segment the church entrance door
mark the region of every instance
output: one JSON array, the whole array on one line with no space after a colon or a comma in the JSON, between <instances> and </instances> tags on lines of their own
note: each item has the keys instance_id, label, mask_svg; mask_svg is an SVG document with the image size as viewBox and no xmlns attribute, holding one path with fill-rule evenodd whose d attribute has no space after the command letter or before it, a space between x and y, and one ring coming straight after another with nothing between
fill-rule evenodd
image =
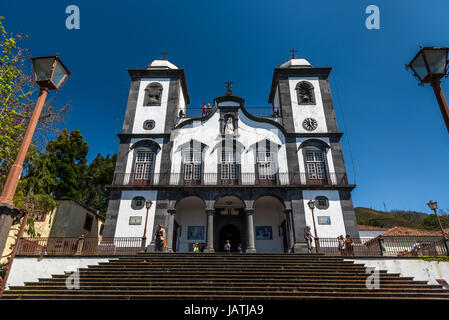
<instances>
[{"instance_id":1,"label":"church entrance door","mask_svg":"<svg viewBox=\"0 0 449 320\"><path fill-rule=\"evenodd\" d=\"M242 243L241 239L241 235L239 230L236 226L232 224L229 224L222 227L219 233L219 250L220 252L224 252L224 246L227 240L230 240L231 246L231 252L237 252L237 249L238 245Z\"/></svg>"}]
</instances>

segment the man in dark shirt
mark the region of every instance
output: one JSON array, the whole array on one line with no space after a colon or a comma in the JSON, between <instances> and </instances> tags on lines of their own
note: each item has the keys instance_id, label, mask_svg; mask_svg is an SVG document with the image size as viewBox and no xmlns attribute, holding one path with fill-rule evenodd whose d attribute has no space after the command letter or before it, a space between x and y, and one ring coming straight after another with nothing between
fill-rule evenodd
<instances>
[{"instance_id":1,"label":"man in dark shirt","mask_svg":"<svg viewBox=\"0 0 449 320\"><path fill-rule=\"evenodd\" d=\"M310 226L307 226L304 231L304 237L307 243L308 251L310 253L312 253L312 238L314 238L310 231Z\"/></svg>"}]
</instances>

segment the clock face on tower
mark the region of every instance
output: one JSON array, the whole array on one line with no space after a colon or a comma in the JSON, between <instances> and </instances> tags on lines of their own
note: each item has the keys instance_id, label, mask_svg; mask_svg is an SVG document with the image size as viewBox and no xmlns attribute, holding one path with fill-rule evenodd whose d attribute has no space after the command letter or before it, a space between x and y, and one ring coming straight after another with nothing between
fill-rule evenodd
<instances>
[{"instance_id":1,"label":"clock face on tower","mask_svg":"<svg viewBox=\"0 0 449 320\"><path fill-rule=\"evenodd\" d=\"M312 131L316 129L318 125L317 121L315 119L311 118L306 118L303 122L302 124L305 130L306 129L308 131Z\"/></svg>"}]
</instances>

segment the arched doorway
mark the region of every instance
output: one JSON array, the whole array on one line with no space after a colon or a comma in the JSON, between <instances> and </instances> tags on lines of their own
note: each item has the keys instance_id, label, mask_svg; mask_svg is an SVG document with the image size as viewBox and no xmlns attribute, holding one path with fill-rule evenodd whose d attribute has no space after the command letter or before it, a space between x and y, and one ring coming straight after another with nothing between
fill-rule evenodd
<instances>
[{"instance_id":1,"label":"arched doorway","mask_svg":"<svg viewBox=\"0 0 449 320\"><path fill-rule=\"evenodd\" d=\"M245 231L245 210L244 212L245 204L241 199L233 195L225 195L215 201L214 232L214 247L216 252L224 252L224 245L226 240L231 240L231 251L236 252L239 244L241 243L245 251L247 241Z\"/></svg>"},{"instance_id":2,"label":"arched doorway","mask_svg":"<svg viewBox=\"0 0 449 320\"><path fill-rule=\"evenodd\" d=\"M236 226L232 224L229 224L222 227L219 233L219 251L222 252L224 251L224 246L226 241L229 240L231 245L231 252L237 252L237 248L240 243L241 245L241 235L240 231Z\"/></svg>"}]
</instances>

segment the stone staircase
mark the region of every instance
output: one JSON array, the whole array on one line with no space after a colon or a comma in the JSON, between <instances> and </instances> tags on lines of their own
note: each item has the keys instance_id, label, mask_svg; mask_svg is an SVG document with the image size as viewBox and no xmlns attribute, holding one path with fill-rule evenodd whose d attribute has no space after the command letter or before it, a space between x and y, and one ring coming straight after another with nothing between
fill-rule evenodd
<instances>
[{"instance_id":1,"label":"stone staircase","mask_svg":"<svg viewBox=\"0 0 449 320\"><path fill-rule=\"evenodd\" d=\"M70 273L62 275L53 275L51 279L41 279L37 282L25 283L25 286L13 286L4 293L3 299L172 299L300 299L441 299L449 300L449 291L445 291L439 286L431 286L422 281L415 281L411 278L401 277L397 274L388 274L384 271L380 271L380 289L367 289L366 280L370 273L366 273L365 267L338 257L310 254L168 254L141 254L130 256L121 256L108 262L86 268L80 269L79 289L67 289L66 280Z\"/></svg>"}]
</instances>

